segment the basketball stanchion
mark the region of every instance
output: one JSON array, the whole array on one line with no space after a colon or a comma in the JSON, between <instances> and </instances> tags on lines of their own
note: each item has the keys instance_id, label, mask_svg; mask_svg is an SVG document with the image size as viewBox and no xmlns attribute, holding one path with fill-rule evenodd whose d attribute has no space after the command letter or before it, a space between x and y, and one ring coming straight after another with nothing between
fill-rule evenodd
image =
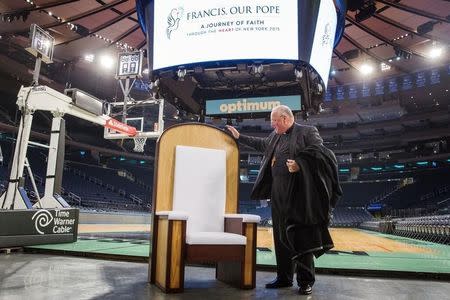
<instances>
[{"instance_id":1,"label":"basketball stanchion","mask_svg":"<svg viewBox=\"0 0 450 300\"><path fill-rule=\"evenodd\" d=\"M10 170L8 186L6 190L0 197L0 248L54 243L73 242L77 240L79 217L79 209L70 206L61 195L61 186L64 166L65 134L65 123L64 116L68 115L103 126L128 137L136 136L137 132L136 128L121 122L104 113L104 106L105 102L83 91L76 89L67 89L63 93L44 85L39 85L38 80L41 60L47 63L51 62L51 58L53 51L53 37L33 23L31 27L31 35L32 39L30 52L37 57L35 71L32 85L28 87L21 87L17 96L16 104L22 113L12 161ZM33 204L27 194L25 182L24 169L30 170L27 157L27 151L30 144L48 149L47 166L44 195L40 198L38 202ZM30 141L31 130L33 121L33 113L39 111L50 112L53 117L50 132L49 144L46 145Z\"/></svg>"}]
</instances>

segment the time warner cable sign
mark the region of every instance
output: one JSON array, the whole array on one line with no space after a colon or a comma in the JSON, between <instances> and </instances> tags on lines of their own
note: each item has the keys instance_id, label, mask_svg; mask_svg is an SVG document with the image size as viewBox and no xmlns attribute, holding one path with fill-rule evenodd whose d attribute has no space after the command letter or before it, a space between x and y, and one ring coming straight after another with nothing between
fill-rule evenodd
<instances>
[{"instance_id":1,"label":"time warner cable sign","mask_svg":"<svg viewBox=\"0 0 450 300\"><path fill-rule=\"evenodd\" d=\"M76 221L75 216L71 215L70 211L60 210L55 210L54 215L49 211L45 209L40 209L31 217L34 222L34 226L36 230L39 234L45 234L46 232L57 233L74 233L74 227Z\"/></svg>"},{"instance_id":2,"label":"time warner cable sign","mask_svg":"<svg viewBox=\"0 0 450 300\"><path fill-rule=\"evenodd\" d=\"M295 111L301 109L301 95L294 95L292 96L278 96L264 97L242 98L229 99L211 100L206 100L206 115L245 114L253 113L270 112L275 107L281 105L286 105Z\"/></svg>"},{"instance_id":3,"label":"time warner cable sign","mask_svg":"<svg viewBox=\"0 0 450 300\"><path fill-rule=\"evenodd\" d=\"M4 210L0 212L0 247L19 246L73 242L77 241L79 217L79 210L75 208L70 208L52 209L35 209L13 210Z\"/></svg>"}]
</instances>

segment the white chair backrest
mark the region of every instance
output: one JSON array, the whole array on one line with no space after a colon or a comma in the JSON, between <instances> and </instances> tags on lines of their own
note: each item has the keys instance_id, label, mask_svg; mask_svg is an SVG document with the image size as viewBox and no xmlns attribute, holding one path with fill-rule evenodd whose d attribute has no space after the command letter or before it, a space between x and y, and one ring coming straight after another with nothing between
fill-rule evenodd
<instances>
[{"instance_id":1,"label":"white chair backrest","mask_svg":"<svg viewBox=\"0 0 450 300\"><path fill-rule=\"evenodd\" d=\"M226 152L222 150L185 146L176 146L174 185L173 202L173 210L186 212L190 215L187 224L187 234L194 232L224 232L224 221L226 190Z\"/></svg>"}]
</instances>

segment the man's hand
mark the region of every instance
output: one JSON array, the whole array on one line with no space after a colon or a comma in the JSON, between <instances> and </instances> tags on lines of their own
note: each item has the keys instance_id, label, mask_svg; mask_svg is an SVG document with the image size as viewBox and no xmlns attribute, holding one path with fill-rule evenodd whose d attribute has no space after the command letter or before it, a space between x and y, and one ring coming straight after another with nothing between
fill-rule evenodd
<instances>
[{"instance_id":1,"label":"man's hand","mask_svg":"<svg viewBox=\"0 0 450 300\"><path fill-rule=\"evenodd\" d=\"M227 125L226 126L226 127L232 134L235 139L238 139L240 135L240 134L233 126Z\"/></svg>"},{"instance_id":2,"label":"man's hand","mask_svg":"<svg viewBox=\"0 0 450 300\"><path fill-rule=\"evenodd\" d=\"M289 159L287 159L286 164L290 173L294 173L299 171L300 169L299 165L297 164L295 160Z\"/></svg>"}]
</instances>

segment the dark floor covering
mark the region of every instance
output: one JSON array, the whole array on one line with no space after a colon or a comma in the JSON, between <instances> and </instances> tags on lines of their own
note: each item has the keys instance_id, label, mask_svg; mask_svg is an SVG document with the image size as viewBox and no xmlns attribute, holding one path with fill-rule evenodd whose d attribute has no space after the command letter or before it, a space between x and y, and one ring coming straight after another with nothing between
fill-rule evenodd
<instances>
[{"instance_id":1,"label":"dark floor covering","mask_svg":"<svg viewBox=\"0 0 450 300\"><path fill-rule=\"evenodd\" d=\"M257 272L257 289L244 291L229 286L214 279L214 268L187 267L185 274L185 293L166 295L157 288L147 283L148 264L142 263L137 263L76 257L37 254L15 253L7 254L3 253L0 256L0 300L24 299L28 300L37 299L151 299L281 299L393 299L397 300L408 299L447 299L450 294L450 283L441 281L379 278L318 275L312 296L298 296L296 287L273 290L264 289L264 284L274 277L274 272Z\"/></svg>"}]
</instances>

